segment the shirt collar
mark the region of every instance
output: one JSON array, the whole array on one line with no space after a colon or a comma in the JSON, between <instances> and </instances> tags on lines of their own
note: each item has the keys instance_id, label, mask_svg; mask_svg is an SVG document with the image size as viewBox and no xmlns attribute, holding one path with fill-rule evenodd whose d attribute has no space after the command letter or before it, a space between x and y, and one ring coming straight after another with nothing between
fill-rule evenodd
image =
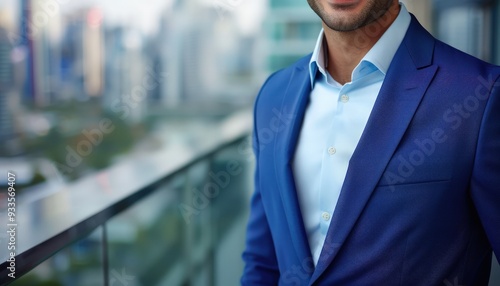
<instances>
[{"instance_id":1,"label":"shirt collar","mask_svg":"<svg viewBox=\"0 0 500 286\"><path fill-rule=\"evenodd\" d=\"M360 76L359 66L365 63L370 63L383 73L385 76L395 54L401 43L406 33L411 21L411 17L404 4L400 2L401 9L396 19L382 36L363 58L358 65L353 71L352 78L354 80ZM328 77L325 68L325 61L323 48L324 30L322 29L318 37L309 65L309 69L311 82L311 86L314 86L315 77L318 71L322 73L326 77Z\"/></svg>"}]
</instances>

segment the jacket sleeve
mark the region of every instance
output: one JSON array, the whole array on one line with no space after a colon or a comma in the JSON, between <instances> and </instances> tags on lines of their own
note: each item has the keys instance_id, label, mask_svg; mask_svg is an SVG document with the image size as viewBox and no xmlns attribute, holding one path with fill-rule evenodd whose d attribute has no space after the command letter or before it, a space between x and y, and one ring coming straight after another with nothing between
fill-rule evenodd
<instances>
[{"instance_id":1,"label":"jacket sleeve","mask_svg":"<svg viewBox=\"0 0 500 286\"><path fill-rule=\"evenodd\" d=\"M243 275L241 279L241 284L245 286L248 285L278 285L280 275L278 267L274 244L265 210L259 183L259 146L257 122L257 109L258 101L262 93L263 86L255 104L254 113L253 148L256 160L256 165L254 185L254 193L251 200L250 215L247 227L246 242L246 248L242 255L245 265Z\"/></svg>"},{"instance_id":2,"label":"jacket sleeve","mask_svg":"<svg viewBox=\"0 0 500 286\"><path fill-rule=\"evenodd\" d=\"M500 262L500 72L496 72L496 81L493 81L483 117L477 145L476 155L471 182L471 196L486 234L497 258Z\"/></svg>"}]
</instances>

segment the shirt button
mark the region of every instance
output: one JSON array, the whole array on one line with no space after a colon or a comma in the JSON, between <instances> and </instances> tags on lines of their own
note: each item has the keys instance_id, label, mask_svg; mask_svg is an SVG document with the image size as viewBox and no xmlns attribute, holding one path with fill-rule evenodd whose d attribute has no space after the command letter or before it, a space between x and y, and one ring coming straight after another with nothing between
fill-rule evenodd
<instances>
[{"instance_id":1,"label":"shirt button","mask_svg":"<svg viewBox=\"0 0 500 286\"><path fill-rule=\"evenodd\" d=\"M332 155L336 154L336 148L332 147L330 147L328 148L328 152L331 156Z\"/></svg>"},{"instance_id":2,"label":"shirt button","mask_svg":"<svg viewBox=\"0 0 500 286\"><path fill-rule=\"evenodd\" d=\"M327 212L323 212L322 214L322 218L324 221L328 221L330 218L330 214Z\"/></svg>"},{"instance_id":3,"label":"shirt button","mask_svg":"<svg viewBox=\"0 0 500 286\"><path fill-rule=\"evenodd\" d=\"M349 96L345 94L341 96L341 102L343 103L347 103L349 100Z\"/></svg>"}]
</instances>

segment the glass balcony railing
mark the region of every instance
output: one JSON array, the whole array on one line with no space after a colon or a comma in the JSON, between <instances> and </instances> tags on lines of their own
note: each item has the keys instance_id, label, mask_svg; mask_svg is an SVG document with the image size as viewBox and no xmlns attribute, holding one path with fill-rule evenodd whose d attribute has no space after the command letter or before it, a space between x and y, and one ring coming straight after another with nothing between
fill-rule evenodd
<instances>
[{"instance_id":1,"label":"glass balcony railing","mask_svg":"<svg viewBox=\"0 0 500 286\"><path fill-rule=\"evenodd\" d=\"M237 285L243 268L243 263L240 257L244 244L245 224L252 185L252 156L249 135L251 128L251 112L245 111L224 120L212 132L211 138L218 139L201 142L184 154L178 150L175 157L159 153L152 156L138 158L73 183L41 199L20 201L16 209L15 258L10 272L11 259L6 246L0 249L2 264L0 271L1 285L122 285ZM2 225L2 234L7 234L6 226ZM0 216L8 216L5 209ZM15 279L7 275L14 272Z\"/></svg>"}]
</instances>

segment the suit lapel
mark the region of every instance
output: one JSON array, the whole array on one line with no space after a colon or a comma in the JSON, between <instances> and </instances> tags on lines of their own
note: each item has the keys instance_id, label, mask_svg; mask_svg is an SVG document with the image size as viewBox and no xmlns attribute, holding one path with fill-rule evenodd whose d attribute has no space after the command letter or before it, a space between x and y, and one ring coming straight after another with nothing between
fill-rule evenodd
<instances>
[{"instance_id":1,"label":"suit lapel","mask_svg":"<svg viewBox=\"0 0 500 286\"><path fill-rule=\"evenodd\" d=\"M338 253L363 210L410 123L425 93L437 70L436 66L431 66L434 44L434 40L413 18L410 27L404 40L395 56L371 113L365 129L350 161L347 173L336 208L333 215L322 252L311 281L311 285L326 269Z\"/></svg>"},{"instance_id":2,"label":"suit lapel","mask_svg":"<svg viewBox=\"0 0 500 286\"><path fill-rule=\"evenodd\" d=\"M292 162L305 111L307 106L311 89L308 69L304 66L299 66L294 70L282 101L280 110L273 110L276 116L281 117L285 115L290 119L289 123L285 125L283 131L277 134L276 142L274 147L275 161L275 169L281 197L287 222L290 229L290 238L301 263L311 256L307 238L298 200L292 169Z\"/></svg>"}]
</instances>

